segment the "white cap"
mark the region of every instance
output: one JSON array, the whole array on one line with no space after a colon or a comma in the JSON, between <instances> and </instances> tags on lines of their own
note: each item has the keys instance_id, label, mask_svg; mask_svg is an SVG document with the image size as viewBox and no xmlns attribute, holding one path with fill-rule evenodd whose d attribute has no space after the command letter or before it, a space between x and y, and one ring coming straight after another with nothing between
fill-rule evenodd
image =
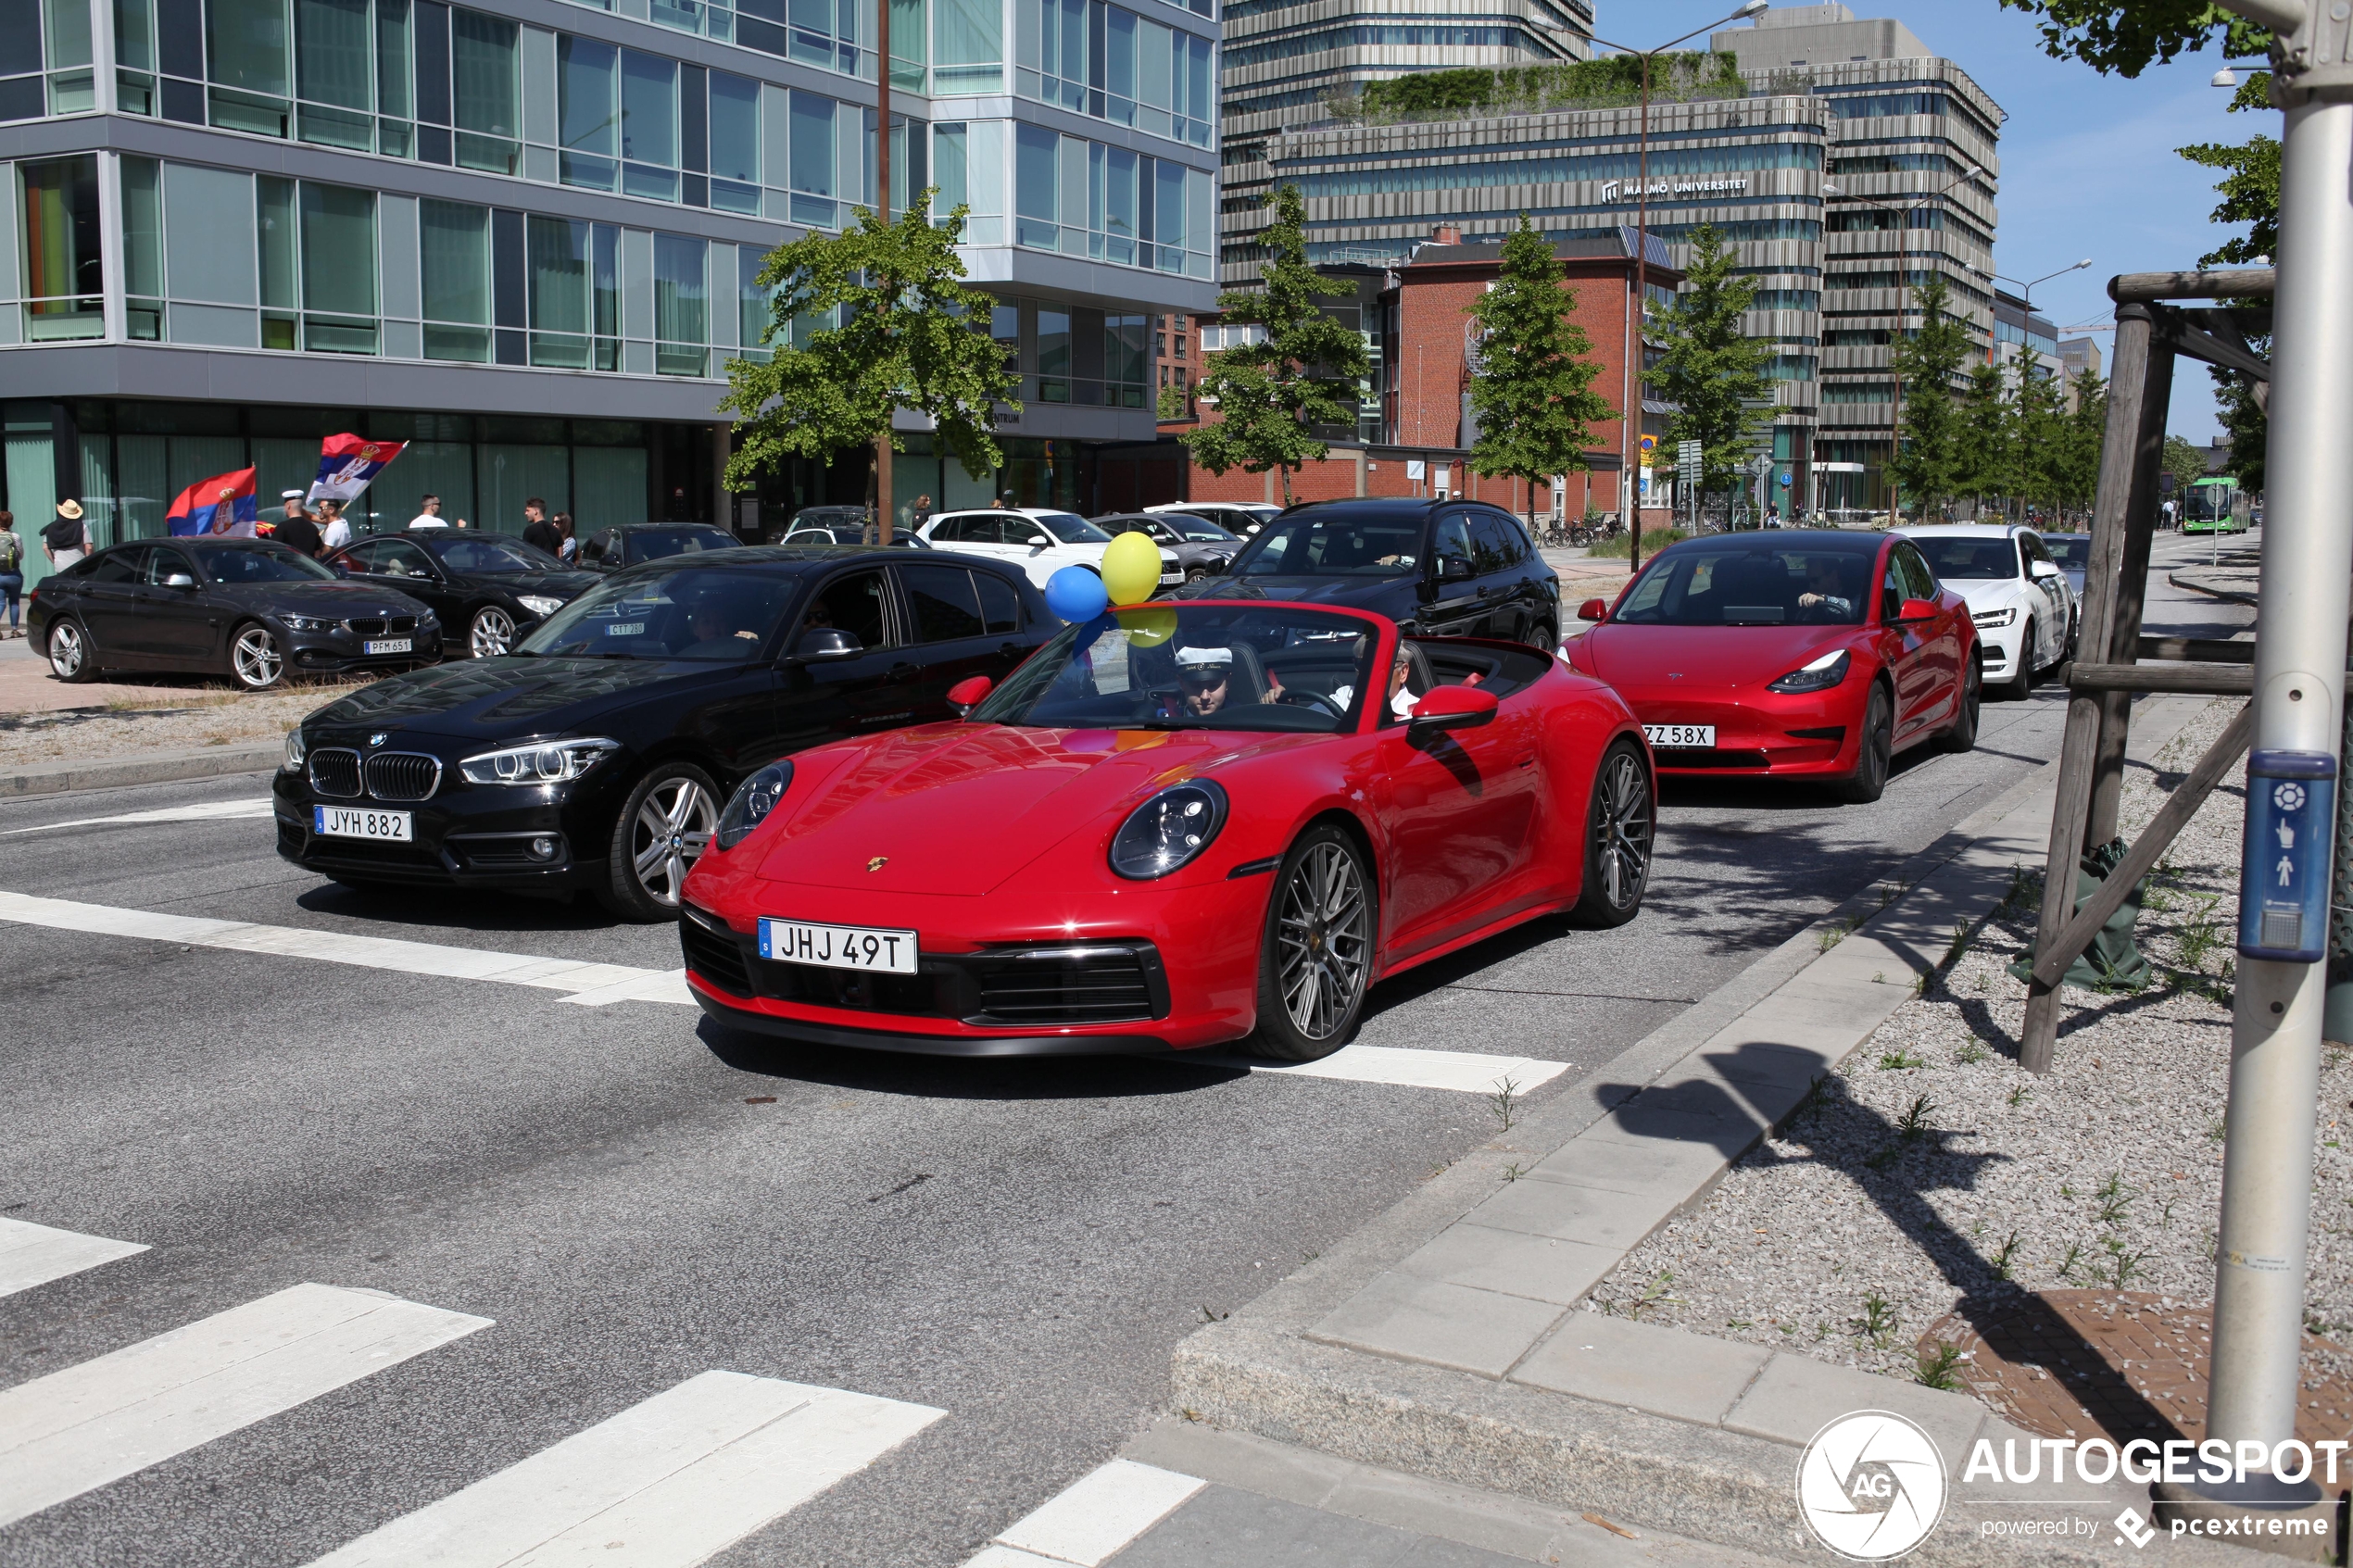
<instances>
[{"instance_id":1,"label":"white cap","mask_svg":"<svg viewBox=\"0 0 2353 1568\"><path fill-rule=\"evenodd\" d=\"M1232 650L1227 647L1188 646L1177 651L1176 661L1180 667L1208 667L1232 665L1235 661Z\"/></svg>"},{"instance_id":2,"label":"white cap","mask_svg":"<svg viewBox=\"0 0 2353 1568\"><path fill-rule=\"evenodd\" d=\"M307 493L303 490L297 489L289 489L282 492L282 499L299 499L304 497Z\"/></svg>"}]
</instances>

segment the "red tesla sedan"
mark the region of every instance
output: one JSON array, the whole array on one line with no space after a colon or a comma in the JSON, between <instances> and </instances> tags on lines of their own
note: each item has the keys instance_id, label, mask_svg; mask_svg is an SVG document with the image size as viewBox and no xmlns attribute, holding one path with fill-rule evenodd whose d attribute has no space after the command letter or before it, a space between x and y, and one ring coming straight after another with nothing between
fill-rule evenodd
<instances>
[{"instance_id":1,"label":"red tesla sedan","mask_svg":"<svg viewBox=\"0 0 2353 1568\"><path fill-rule=\"evenodd\" d=\"M1662 772L1828 780L1851 802L1879 798L1896 753L1931 740L1958 752L1974 746L1982 677L1974 625L1963 597L1939 584L1917 546L1895 535L1839 531L1776 531L1703 537L1680 542L1657 555L1610 607L1596 598L1580 607L1579 619L1599 623L1567 646L1571 666L1613 685L1638 714Z\"/></svg>"},{"instance_id":2,"label":"red tesla sedan","mask_svg":"<svg viewBox=\"0 0 2353 1568\"><path fill-rule=\"evenodd\" d=\"M1117 610L1062 633L992 691L977 677L950 694L968 718L839 741L762 769L739 788L684 887L681 933L693 995L723 1024L809 1043L975 1056L1161 1051L1249 1039L1262 1054L1312 1060L1347 1043L1371 985L1540 915L1572 911L1591 925L1618 925L1640 911L1655 825L1649 755L1632 714L1614 691L1520 644L1402 637L1394 621L1365 611L1278 602L1202 601Z\"/></svg>"}]
</instances>

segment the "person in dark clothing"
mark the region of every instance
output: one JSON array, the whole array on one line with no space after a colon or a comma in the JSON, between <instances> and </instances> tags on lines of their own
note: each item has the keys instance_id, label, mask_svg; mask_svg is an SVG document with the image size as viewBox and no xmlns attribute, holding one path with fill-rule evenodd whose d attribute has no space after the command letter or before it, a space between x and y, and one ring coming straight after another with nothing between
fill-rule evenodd
<instances>
[{"instance_id":1,"label":"person in dark clothing","mask_svg":"<svg viewBox=\"0 0 2353 1568\"><path fill-rule=\"evenodd\" d=\"M271 536L273 540L310 558L317 558L323 551L323 536L310 514L296 502L287 504L285 518L277 524Z\"/></svg>"},{"instance_id":2,"label":"person in dark clothing","mask_svg":"<svg viewBox=\"0 0 2353 1568\"><path fill-rule=\"evenodd\" d=\"M526 521L522 536L523 542L551 556L561 556L561 533L548 519L544 499L535 496L527 500L523 508Z\"/></svg>"}]
</instances>

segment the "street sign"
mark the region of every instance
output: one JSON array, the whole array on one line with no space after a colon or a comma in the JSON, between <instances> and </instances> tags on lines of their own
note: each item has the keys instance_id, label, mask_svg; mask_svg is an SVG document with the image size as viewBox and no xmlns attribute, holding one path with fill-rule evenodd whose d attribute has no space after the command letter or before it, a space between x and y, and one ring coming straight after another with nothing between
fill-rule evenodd
<instances>
[{"instance_id":1,"label":"street sign","mask_svg":"<svg viewBox=\"0 0 2353 1568\"><path fill-rule=\"evenodd\" d=\"M1696 486L1701 481L1704 463L1704 445L1696 440L1684 440L1678 443L1678 462L1679 477L1685 485Z\"/></svg>"},{"instance_id":2,"label":"street sign","mask_svg":"<svg viewBox=\"0 0 2353 1568\"><path fill-rule=\"evenodd\" d=\"M1638 437L1638 445L1642 454L1646 458L1655 450L1658 439L1655 434L1643 433Z\"/></svg>"}]
</instances>

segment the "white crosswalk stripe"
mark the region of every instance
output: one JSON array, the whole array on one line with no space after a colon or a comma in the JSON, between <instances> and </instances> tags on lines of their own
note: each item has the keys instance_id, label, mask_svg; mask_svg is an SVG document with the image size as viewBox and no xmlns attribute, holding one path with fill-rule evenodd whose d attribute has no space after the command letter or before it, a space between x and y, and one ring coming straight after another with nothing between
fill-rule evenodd
<instances>
[{"instance_id":1,"label":"white crosswalk stripe","mask_svg":"<svg viewBox=\"0 0 2353 1568\"><path fill-rule=\"evenodd\" d=\"M373 1291L304 1283L119 1350L0 1391L0 1527L88 1492L489 1325L485 1319L428 1307Z\"/></svg>"},{"instance_id":2,"label":"white crosswalk stripe","mask_svg":"<svg viewBox=\"0 0 2353 1568\"><path fill-rule=\"evenodd\" d=\"M1038 1563L1061 1568L1097 1568L1197 1493L1206 1483L1191 1476L1125 1460L1114 1460L1095 1469L1000 1534L965 1568L1027 1568Z\"/></svg>"},{"instance_id":3,"label":"white crosswalk stripe","mask_svg":"<svg viewBox=\"0 0 2353 1568\"><path fill-rule=\"evenodd\" d=\"M717 1371L703 1374L428 1507L398 1519L317 1561L311 1568L503 1568L585 1562L614 1568L686 1568L704 1561L895 1449L946 1413L937 1409L837 1389Z\"/></svg>"},{"instance_id":4,"label":"white crosswalk stripe","mask_svg":"<svg viewBox=\"0 0 2353 1568\"><path fill-rule=\"evenodd\" d=\"M85 1235L0 1217L0 1298L149 1249L145 1245Z\"/></svg>"}]
</instances>

